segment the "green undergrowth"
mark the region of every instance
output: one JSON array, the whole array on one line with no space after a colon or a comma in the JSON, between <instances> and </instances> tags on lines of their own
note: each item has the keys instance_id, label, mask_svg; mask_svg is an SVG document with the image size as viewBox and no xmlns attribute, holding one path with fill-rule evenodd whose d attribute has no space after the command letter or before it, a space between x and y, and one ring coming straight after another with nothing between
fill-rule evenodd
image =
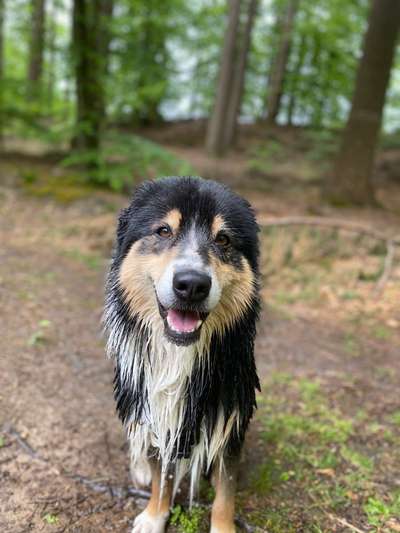
<instances>
[{"instance_id":1,"label":"green undergrowth","mask_svg":"<svg viewBox=\"0 0 400 533\"><path fill-rule=\"evenodd\" d=\"M188 510L184 510L180 505L176 505L171 511L170 522L171 525L175 526L180 533L195 533L204 531L207 531L206 518L206 509L195 506Z\"/></svg>"},{"instance_id":2,"label":"green undergrowth","mask_svg":"<svg viewBox=\"0 0 400 533\"><path fill-rule=\"evenodd\" d=\"M258 397L259 409L257 415L263 459L256 467L250 479L250 488L246 489L245 503L251 497L256 499L254 510L249 516L254 524L266 529L271 533L283 533L299 531L327 533L334 530L335 521L333 517L346 518L362 530L387 532L398 523L400 504L400 490L377 483L387 468L391 468L400 458L397 451L400 441L398 427L398 412L393 413L385 422L373 420L363 410L352 416L331 401L319 382L304 379L296 380L289 375L277 374L263 387L264 393Z\"/></svg>"},{"instance_id":3,"label":"green undergrowth","mask_svg":"<svg viewBox=\"0 0 400 533\"><path fill-rule=\"evenodd\" d=\"M30 195L40 197L50 197L62 203L67 203L84 198L90 197L96 189L110 190L117 192L130 192L140 182L147 179L153 179L163 176L196 174L188 162L181 159L167 149L158 144L138 136L111 131L104 136L100 152L94 154L87 151L73 151L55 166L21 164L19 168L20 181L23 188ZM88 171L87 167L88 163L93 164Z\"/></svg>"},{"instance_id":4,"label":"green undergrowth","mask_svg":"<svg viewBox=\"0 0 400 533\"><path fill-rule=\"evenodd\" d=\"M95 162L97 168L87 173L87 179L90 183L108 188L118 192L129 192L135 184L147 179L154 179L161 176L174 175L186 175L195 173L189 163L179 158L169 150L154 142L139 136L110 130L104 136L100 153L80 152L74 152L64 159L63 163L64 167L78 167Z\"/></svg>"},{"instance_id":5,"label":"green undergrowth","mask_svg":"<svg viewBox=\"0 0 400 533\"><path fill-rule=\"evenodd\" d=\"M94 193L96 187L85 179L84 175L78 172L73 173L69 172L59 175L55 175L47 169L41 168L32 169L22 168L19 173L23 190L31 196L42 198L51 198L62 204L66 204L89 197Z\"/></svg>"}]
</instances>

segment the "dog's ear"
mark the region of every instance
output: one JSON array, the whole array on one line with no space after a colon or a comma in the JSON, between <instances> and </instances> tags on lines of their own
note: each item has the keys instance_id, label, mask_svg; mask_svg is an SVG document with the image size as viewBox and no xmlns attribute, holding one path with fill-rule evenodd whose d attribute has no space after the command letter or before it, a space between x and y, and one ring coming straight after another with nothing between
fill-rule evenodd
<instances>
[{"instance_id":1,"label":"dog's ear","mask_svg":"<svg viewBox=\"0 0 400 533\"><path fill-rule=\"evenodd\" d=\"M117 231L117 245L118 249L120 249L122 245L128 227L130 216L130 208L128 207L129 208L124 208L120 211L118 220Z\"/></svg>"}]
</instances>

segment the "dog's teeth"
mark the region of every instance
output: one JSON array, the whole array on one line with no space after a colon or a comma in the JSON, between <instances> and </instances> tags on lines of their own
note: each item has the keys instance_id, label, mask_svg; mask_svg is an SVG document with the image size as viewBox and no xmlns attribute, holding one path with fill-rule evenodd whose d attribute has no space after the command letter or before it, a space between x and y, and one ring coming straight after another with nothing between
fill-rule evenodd
<instances>
[{"instance_id":1,"label":"dog's teeth","mask_svg":"<svg viewBox=\"0 0 400 533\"><path fill-rule=\"evenodd\" d=\"M198 320L197 324L196 325L195 330L197 330L202 324L202 320Z\"/></svg>"}]
</instances>

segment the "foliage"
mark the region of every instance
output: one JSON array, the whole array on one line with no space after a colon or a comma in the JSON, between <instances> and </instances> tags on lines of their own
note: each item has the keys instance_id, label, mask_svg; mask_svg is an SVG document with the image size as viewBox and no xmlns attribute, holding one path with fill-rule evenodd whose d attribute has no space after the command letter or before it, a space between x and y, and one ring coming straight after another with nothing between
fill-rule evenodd
<instances>
[{"instance_id":1,"label":"foliage","mask_svg":"<svg viewBox=\"0 0 400 533\"><path fill-rule=\"evenodd\" d=\"M200 529L201 524L205 514L205 510L199 507L194 507L190 510L185 512L179 504L172 509L170 521L172 525L176 526L181 533L197 533Z\"/></svg>"},{"instance_id":2,"label":"foliage","mask_svg":"<svg viewBox=\"0 0 400 533\"><path fill-rule=\"evenodd\" d=\"M114 18L110 25L111 36L109 74L106 78L106 89L109 117L132 124L153 122L163 117L194 116L207 114L211 106L219 62L226 12L226 0L199 0L189 3L179 0L164 2L160 0L114 0ZM291 53L285 84L281 121L287 120L290 113L295 123L335 126L342 124L348 110L363 33L365 29L368 0L363 0L301 0L292 39ZM54 122L69 124L73 116L74 93L73 64L70 46L71 1L53 0L47 8L46 45L44 61L44 80L40 97L32 102L26 98L26 70L30 25L29 2L17 0L6 4L5 52L6 60L5 78L2 82L5 106L16 121L30 117L50 128L46 117L51 117L51 130ZM247 72L243 116L253 119L264 114L269 67L276 52L279 33L278 17L285 10L286 0L261 0L253 36L253 44ZM400 97L396 88L397 66L388 100L395 107ZM13 121L7 121L7 129L14 127ZM387 121L392 123L391 114L387 113ZM400 52L396 64L400 62Z\"/></svg>"},{"instance_id":3,"label":"foliage","mask_svg":"<svg viewBox=\"0 0 400 533\"><path fill-rule=\"evenodd\" d=\"M146 179L153 179L164 175L189 174L193 173L190 165L177 157L166 149L155 143L138 136L123 134L116 131L110 131L104 135L102 150L100 154L87 151L73 153L63 161L64 166L83 166L94 158L98 156L98 168L87 175L89 182L108 187L116 191L131 190L136 183Z\"/></svg>"}]
</instances>

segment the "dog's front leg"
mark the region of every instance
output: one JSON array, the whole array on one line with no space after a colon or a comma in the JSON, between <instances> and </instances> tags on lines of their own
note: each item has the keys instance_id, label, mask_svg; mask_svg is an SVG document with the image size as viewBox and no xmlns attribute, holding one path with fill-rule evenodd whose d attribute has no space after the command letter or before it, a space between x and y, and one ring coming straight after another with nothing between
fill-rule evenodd
<instances>
[{"instance_id":1,"label":"dog's front leg","mask_svg":"<svg viewBox=\"0 0 400 533\"><path fill-rule=\"evenodd\" d=\"M221 467L220 461L216 463L213 470L213 482L215 489L215 497L212 508L211 519L211 533L235 533L234 519L235 507L235 495L238 464L239 462L238 457L234 456L232 457L225 457L224 462Z\"/></svg>"},{"instance_id":2,"label":"dog's front leg","mask_svg":"<svg viewBox=\"0 0 400 533\"><path fill-rule=\"evenodd\" d=\"M132 531L132 533L163 533L169 516L173 481L166 474L163 489L162 486L161 465L159 460L154 457L150 457L149 461L151 469L152 479L152 488L151 497L147 506L143 512L136 517Z\"/></svg>"}]
</instances>

